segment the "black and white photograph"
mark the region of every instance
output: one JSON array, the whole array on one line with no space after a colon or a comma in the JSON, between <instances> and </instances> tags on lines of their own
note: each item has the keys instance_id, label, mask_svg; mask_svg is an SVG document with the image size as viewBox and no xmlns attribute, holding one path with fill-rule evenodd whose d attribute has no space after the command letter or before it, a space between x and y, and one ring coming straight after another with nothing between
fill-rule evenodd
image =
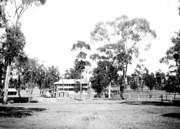
<instances>
[{"instance_id":1,"label":"black and white photograph","mask_svg":"<svg viewBox=\"0 0 180 129\"><path fill-rule=\"evenodd\" d=\"M0 0L0 129L180 129L180 0Z\"/></svg>"}]
</instances>

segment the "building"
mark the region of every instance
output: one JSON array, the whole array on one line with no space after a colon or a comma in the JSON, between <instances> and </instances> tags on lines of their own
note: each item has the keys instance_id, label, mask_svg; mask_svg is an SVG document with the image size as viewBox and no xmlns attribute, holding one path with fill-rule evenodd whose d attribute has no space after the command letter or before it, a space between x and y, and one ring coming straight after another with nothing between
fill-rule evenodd
<instances>
[{"instance_id":1,"label":"building","mask_svg":"<svg viewBox=\"0 0 180 129\"><path fill-rule=\"evenodd\" d=\"M54 83L54 92L56 97L67 97L79 92L82 91L83 94L87 93L89 88L89 81L82 79L60 79L59 81Z\"/></svg>"}]
</instances>

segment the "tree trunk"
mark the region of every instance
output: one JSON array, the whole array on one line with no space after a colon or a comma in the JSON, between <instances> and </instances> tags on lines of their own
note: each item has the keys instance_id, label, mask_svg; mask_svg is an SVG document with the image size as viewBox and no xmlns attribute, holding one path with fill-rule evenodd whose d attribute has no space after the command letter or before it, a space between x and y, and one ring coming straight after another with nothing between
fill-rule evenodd
<instances>
[{"instance_id":1,"label":"tree trunk","mask_svg":"<svg viewBox=\"0 0 180 129\"><path fill-rule=\"evenodd\" d=\"M88 94L90 100L91 97L91 84L89 82L88 85L89 89L88 87Z\"/></svg>"},{"instance_id":2,"label":"tree trunk","mask_svg":"<svg viewBox=\"0 0 180 129\"><path fill-rule=\"evenodd\" d=\"M6 75L5 79L4 92L3 100L3 104L7 104L8 98L8 93L9 83L9 79L11 66L9 64L6 69Z\"/></svg>"},{"instance_id":3,"label":"tree trunk","mask_svg":"<svg viewBox=\"0 0 180 129\"><path fill-rule=\"evenodd\" d=\"M110 100L111 96L111 81L108 88L108 97Z\"/></svg>"},{"instance_id":4,"label":"tree trunk","mask_svg":"<svg viewBox=\"0 0 180 129\"><path fill-rule=\"evenodd\" d=\"M19 86L18 91L18 97L21 98L20 90L21 91L20 87Z\"/></svg>"},{"instance_id":5,"label":"tree trunk","mask_svg":"<svg viewBox=\"0 0 180 129\"><path fill-rule=\"evenodd\" d=\"M83 78L81 74L80 81L80 101L82 97L82 89L83 91L82 87L83 89L82 84L81 82Z\"/></svg>"},{"instance_id":6,"label":"tree trunk","mask_svg":"<svg viewBox=\"0 0 180 129\"><path fill-rule=\"evenodd\" d=\"M29 96L28 101L30 103L32 99L33 89L35 88L31 88L28 90L30 90L29 94L30 92Z\"/></svg>"},{"instance_id":7,"label":"tree trunk","mask_svg":"<svg viewBox=\"0 0 180 129\"><path fill-rule=\"evenodd\" d=\"M82 84L80 79L80 101L82 97Z\"/></svg>"},{"instance_id":8,"label":"tree trunk","mask_svg":"<svg viewBox=\"0 0 180 129\"><path fill-rule=\"evenodd\" d=\"M142 78L141 79L141 90L143 91L144 86L144 82Z\"/></svg>"},{"instance_id":9,"label":"tree trunk","mask_svg":"<svg viewBox=\"0 0 180 129\"><path fill-rule=\"evenodd\" d=\"M176 91L174 94L174 101L176 98Z\"/></svg>"},{"instance_id":10,"label":"tree trunk","mask_svg":"<svg viewBox=\"0 0 180 129\"><path fill-rule=\"evenodd\" d=\"M20 75L18 75L18 84L17 82L18 88L17 87L18 93L18 97L21 98L21 94L20 93L21 89L20 85L21 85Z\"/></svg>"},{"instance_id":11,"label":"tree trunk","mask_svg":"<svg viewBox=\"0 0 180 129\"><path fill-rule=\"evenodd\" d=\"M127 86L127 64L123 69L123 76L122 83L120 87L120 96L122 100L124 100L124 96L123 95L125 86L126 88Z\"/></svg>"}]
</instances>

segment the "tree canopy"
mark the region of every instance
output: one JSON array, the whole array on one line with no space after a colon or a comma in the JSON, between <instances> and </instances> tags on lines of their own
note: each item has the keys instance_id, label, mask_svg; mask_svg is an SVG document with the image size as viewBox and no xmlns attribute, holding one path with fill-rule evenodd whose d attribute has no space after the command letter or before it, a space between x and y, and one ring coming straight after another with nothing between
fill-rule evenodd
<instances>
[{"instance_id":1,"label":"tree canopy","mask_svg":"<svg viewBox=\"0 0 180 129\"><path fill-rule=\"evenodd\" d=\"M74 75L72 75L73 79L75 76L79 79L79 77L82 78L82 74L86 68L86 66L90 66L91 65L89 61L87 59L87 51L91 50L91 49L90 45L86 43L83 41L77 41L77 43L73 44L71 51L77 51L78 53L76 56L76 58L74 64L74 70L69 71L71 72L73 71L76 73L70 73ZM69 78L71 76L70 74Z\"/></svg>"},{"instance_id":2,"label":"tree canopy","mask_svg":"<svg viewBox=\"0 0 180 129\"><path fill-rule=\"evenodd\" d=\"M138 44L142 41L147 37L152 37L152 38L156 37L156 35L155 31L151 29L149 23L146 19L138 18L130 19L126 16L122 16L119 18L117 18L113 21L104 23L102 22L97 24L91 34L92 41L93 41L98 44L98 43L102 42L105 44L98 48L100 54L95 53L95 54L90 57L93 59L107 60L111 61L114 66L118 68L119 71L123 71L123 81L121 89L127 85L127 73L128 65L131 64L133 57L138 57L139 51ZM145 45L149 47L149 44ZM143 48L147 50L147 47Z\"/></svg>"},{"instance_id":3,"label":"tree canopy","mask_svg":"<svg viewBox=\"0 0 180 129\"><path fill-rule=\"evenodd\" d=\"M100 94L103 90L104 89L110 84L110 82L118 83L118 78L117 69L113 66L112 65L110 62L106 61L99 61L98 64L97 68L94 69L93 74L93 75L90 80L92 85L92 88L96 91L99 96L100 96Z\"/></svg>"}]
</instances>

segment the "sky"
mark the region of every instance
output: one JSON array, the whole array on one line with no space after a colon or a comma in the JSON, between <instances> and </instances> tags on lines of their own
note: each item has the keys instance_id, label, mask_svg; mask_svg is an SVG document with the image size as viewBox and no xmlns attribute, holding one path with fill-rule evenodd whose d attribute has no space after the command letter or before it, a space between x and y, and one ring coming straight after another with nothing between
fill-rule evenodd
<instances>
[{"instance_id":1,"label":"sky","mask_svg":"<svg viewBox=\"0 0 180 129\"><path fill-rule=\"evenodd\" d=\"M127 15L130 19L133 18L144 18L150 22L150 27L157 32L157 39L150 41L152 43L151 48L148 52L142 54L146 60L144 63L149 70L154 72L160 69L167 70L167 66L159 63L160 58L165 55L166 50L170 47L171 43L171 38L175 32L179 31L180 16L178 14L178 7L180 4L177 0L63 0L48 0L44 6L37 7L33 7L27 10L21 19L22 27L27 42L25 47L25 51L29 57L34 58L34 57L38 58L41 63L48 65L54 65L58 67L61 73L73 66L74 59L74 55L71 51L72 46L77 40L81 40L91 44L90 39L90 34L93 30L98 22L114 21L112 20L123 15ZM131 72L134 68L134 66L130 67Z\"/></svg>"}]
</instances>

